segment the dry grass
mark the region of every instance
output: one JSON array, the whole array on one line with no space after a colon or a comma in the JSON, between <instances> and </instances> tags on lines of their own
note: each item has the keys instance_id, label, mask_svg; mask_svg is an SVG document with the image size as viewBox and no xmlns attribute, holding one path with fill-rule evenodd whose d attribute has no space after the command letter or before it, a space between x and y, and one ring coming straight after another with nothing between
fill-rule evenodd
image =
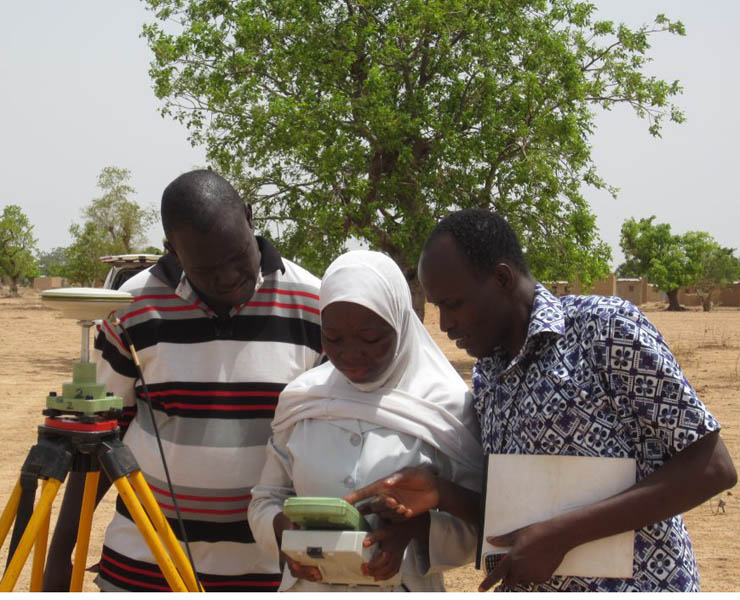
<instances>
[{"instance_id":1,"label":"dry grass","mask_svg":"<svg viewBox=\"0 0 740 600\"><path fill-rule=\"evenodd\" d=\"M49 390L60 390L62 382L71 379L71 366L79 351L79 329L75 324L42 307L37 293L25 289L21 298L0 297L0 408L4 416L4 429L0 452L2 471L0 478L0 500L6 501L17 478L22 461L36 438L36 425L42 421L40 413ZM688 377L712 412L723 425L723 437L736 464L740 465L740 398L738 392L740 357L740 310L720 309L707 314L693 310L675 314L648 308L648 316L659 328L671 345ZM685 515L700 567L703 591L738 591L740 584L740 493L731 492L724 495L725 512L718 511L718 498L700 505ZM452 344L439 332L437 315L432 307L428 306L427 327L463 377L469 381L472 360ZM110 492L96 512L88 564L96 562L100 551L104 530L112 515L114 495ZM450 591L474 591L482 577L471 566L447 572L446 579ZM15 589L28 590L28 566ZM86 574L84 591L96 591L91 574ZM3 565L6 555L4 551L0 556Z\"/></svg>"}]
</instances>

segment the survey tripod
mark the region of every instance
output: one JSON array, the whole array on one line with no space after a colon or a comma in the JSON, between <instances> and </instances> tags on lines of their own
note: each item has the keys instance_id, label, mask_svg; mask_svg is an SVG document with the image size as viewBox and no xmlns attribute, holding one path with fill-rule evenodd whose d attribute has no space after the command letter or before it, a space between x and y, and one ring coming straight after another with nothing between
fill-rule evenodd
<instances>
[{"instance_id":1,"label":"survey tripod","mask_svg":"<svg viewBox=\"0 0 740 600\"><path fill-rule=\"evenodd\" d=\"M43 579L52 504L69 471L86 473L69 591L80 592L82 587L101 467L117 490L172 591L202 591L191 562L180 545L141 472L130 449L121 442L117 418L121 415L122 399L105 391L104 385L96 383L96 364L89 361L89 330L98 314L104 315L131 302L130 295L108 290L81 288L66 288L42 293L43 303L63 311L65 316L77 317L83 330L81 360L74 363L73 382L63 384L63 395L52 392L48 397L44 423L38 427L38 442L29 451L12 494L0 517L0 548L4 543L14 522L8 554L8 562L0 584L0 592L13 590L32 549L34 553L31 572L30 592L41 591ZM39 503L34 504L39 479L43 482ZM136 362L135 350L130 347Z\"/></svg>"}]
</instances>

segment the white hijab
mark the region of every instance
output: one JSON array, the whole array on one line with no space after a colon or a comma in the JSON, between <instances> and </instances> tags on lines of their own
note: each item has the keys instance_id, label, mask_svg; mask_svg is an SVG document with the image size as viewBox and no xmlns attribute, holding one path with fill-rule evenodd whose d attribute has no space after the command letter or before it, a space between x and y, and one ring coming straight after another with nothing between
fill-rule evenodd
<instances>
[{"instance_id":1,"label":"white hijab","mask_svg":"<svg viewBox=\"0 0 740 600\"><path fill-rule=\"evenodd\" d=\"M359 419L412 435L430 444L464 467L470 477L470 488L479 488L482 457L477 424L468 388L430 336L413 310L408 284L396 263L384 254L370 251L351 251L337 258L326 271L320 287L320 310L335 302L351 302L372 310L392 326L397 336L395 356L389 367L375 382L355 384L328 362L303 374L286 386L280 396L272 426L275 433L286 429L303 419Z\"/></svg>"}]
</instances>

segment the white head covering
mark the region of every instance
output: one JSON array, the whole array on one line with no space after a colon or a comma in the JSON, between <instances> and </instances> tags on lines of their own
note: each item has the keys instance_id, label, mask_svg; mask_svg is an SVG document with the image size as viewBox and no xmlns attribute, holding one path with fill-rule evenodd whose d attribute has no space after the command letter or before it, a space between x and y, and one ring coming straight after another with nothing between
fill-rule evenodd
<instances>
[{"instance_id":1,"label":"white head covering","mask_svg":"<svg viewBox=\"0 0 740 600\"><path fill-rule=\"evenodd\" d=\"M329 362L304 373L286 387L281 394L272 425L274 431L278 432L292 426L299 420L311 418L337 419L344 418L364 420L415 436L435 447L471 472L471 488L479 487L479 473L482 457L476 420L468 388L430 336L413 310L408 284L396 263L384 254L370 251L353 251L340 256L327 269L320 287L320 310L335 302L351 302L372 310L392 326L398 337L393 361L376 381L362 384L353 383Z\"/></svg>"}]
</instances>

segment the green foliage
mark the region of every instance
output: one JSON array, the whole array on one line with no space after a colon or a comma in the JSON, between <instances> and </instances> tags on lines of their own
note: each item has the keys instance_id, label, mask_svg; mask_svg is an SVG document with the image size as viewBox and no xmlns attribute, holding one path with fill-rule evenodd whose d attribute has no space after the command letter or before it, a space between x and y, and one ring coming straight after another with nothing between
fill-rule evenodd
<instances>
[{"instance_id":1,"label":"green foliage","mask_svg":"<svg viewBox=\"0 0 740 600\"><path fill-rule=\"evenodd\" d=\"M136 192L128 183L130 176L130 170L114 167L104 167L98 178L98 186L103 193L99 198L95 198L82 212L84 223L70 226L69 231L74 241L66 250L66 264L63 275L72 281L89 287L103 281L110 266L99 261L100 256L107 255L135 253L145 242L145 234L149 226L159 218L157 210L152 207L142 207L128 197Z\"/></svg>"},{"instance_id":2,"label":"green foliage","mask_svg":"<svg viewBox=\"0 0 740 600\"><path fill-rule=\"evenodd\" d=\"M691 231L681 235L672 234L669 224L654 224L655 216L637 221L633 218L628 219L622 224L620 244L626 260L618 269L618 275L645 277L660 289L675 296L680 287L695 286L706 310L710 309L713 295L718 289L731 283L740 277L740 259L734 256L734 250L721 247L707 232Z\"/></svg>"},{"instance_id":3,"label":"green foliage","mask_svg":"<svg viewBox=\"0 0 740 600\"><path fill-rule=\"evenodd\" d=\"M74 242L66 248L67 265L64 270L64 274L70 281L83 286L94 286L102 283L110 266L98 260L101 256L114 253L110 252L111 246L104 233L95 223L89 221L82 225L74 224L70 226L69 230Z\"/></svg>"},{"instance_id":4,"label":"green foliage","mask_svg":"<svg viewBox=\"0 0 740 600\"><path fill-rule=\"evenodd\" d=\"M145 234L148 227L158 220L158 213L154 207L143 208L128 197L136 192L128 183L130 176L130 170L113 167L104 167L98 177L98 186L103 193L101 197L94 199L83 211L83 217L87 223L92 223L100 229L104 240L108 241L110 254L133 253L136 247L145 243Z\"/></svg>"},{"instance_id":5,"label":"green foliage","mask_svg":"<svg viewBox=\"0 0 740 600\"><path fill-rule=\"evenodd\" d=\"M41 276L65 276L65 270L67 263L67 253L65 248L61 247L54 247L50 252L39 251L37 256L39 268L39 272Z\"/></svg>"},{"instance_id":6,"label":"green foliage","mask_svg":"<svg viewBox=\"0 0 740 600\"><path fill-rule=\"evenodd\" d=\"M435 222L450 211L466 207L489 207L507 216L519 234L535 275L543 279L571 279L578 274L585 284L607 273L610 250L598 237L594 217L580 191L584 182L598 188L608 187L595 171L589 143L596 109L625 104L647 121L650 134L659 135L663 120L681 122L684 116L670 101L681 89L679 84L643 74L652 33L684 34L683 26L659 14L654 23L635 30L595 18L593 5L572 0L407 0L403 2L384 0L145 0L157 19L142 31L155 57L150 70L156 95L164 101L163 114L172 116L190 129L192 143L205 145L209 160L239 185L246 198L256 205L256 215L279 239L283 251L319 273L353 238L392 255L412 281L421 245Z\"/></svg>"},{"instance_id":7,"label":"green foliage","mask_svg":"<svg viewBox=\"0 0 740 600\"><path fill-rule=\"evenodd\" d=\"M645 277L662 291L673 292L684 286L691 285L697 276L697 265L690 263L686 254L681 236L672 234L669 224L654 224L655 216L637 221L633 218L627 219L623 224L621 230L620 245L627 261L618 270L619 276L628 276Z\"/></svg>"},{"instance_id":8,"label":"green foliage","mask_svg":"<svg viewBox=\"0 0 740 600\"><path fill-rule=\"evenodd\" d=\"M152 254L161 255L164 253L162 248L160 248L153 246L148 246L144 248L137 251L136 253L147 254Z\"/></svg>"},{"instance_id":9,"label":"green foliage","mask_svg":"<svg viewBox=\"0 0 740 600\"><path fill-rule=\"evenodd\" d=\"M694 270L697 274L692 284L695 288L705 311L711 310L714 298L719 289L728 285L740 278L740 259L734 255L734 249L722 247L706 232L693 231L686 233L683 237L683 242L688 259L695 266Z\"/></svg>"},{"instance_id":10,"label":"green foliage","mask_svg":"<svg viewBox=\"0 0 740 600\"><path fill-rule=\"evenodd\" d=\"M35 257L36 247L36 240L33 236L33 227L19 205L6 205L0 217L0 274L10 280L10 291L12 295L18 295L18 284L21 280L30 279L36 276L38 272L37 261Z\"/></svg>"}]
</instances>

